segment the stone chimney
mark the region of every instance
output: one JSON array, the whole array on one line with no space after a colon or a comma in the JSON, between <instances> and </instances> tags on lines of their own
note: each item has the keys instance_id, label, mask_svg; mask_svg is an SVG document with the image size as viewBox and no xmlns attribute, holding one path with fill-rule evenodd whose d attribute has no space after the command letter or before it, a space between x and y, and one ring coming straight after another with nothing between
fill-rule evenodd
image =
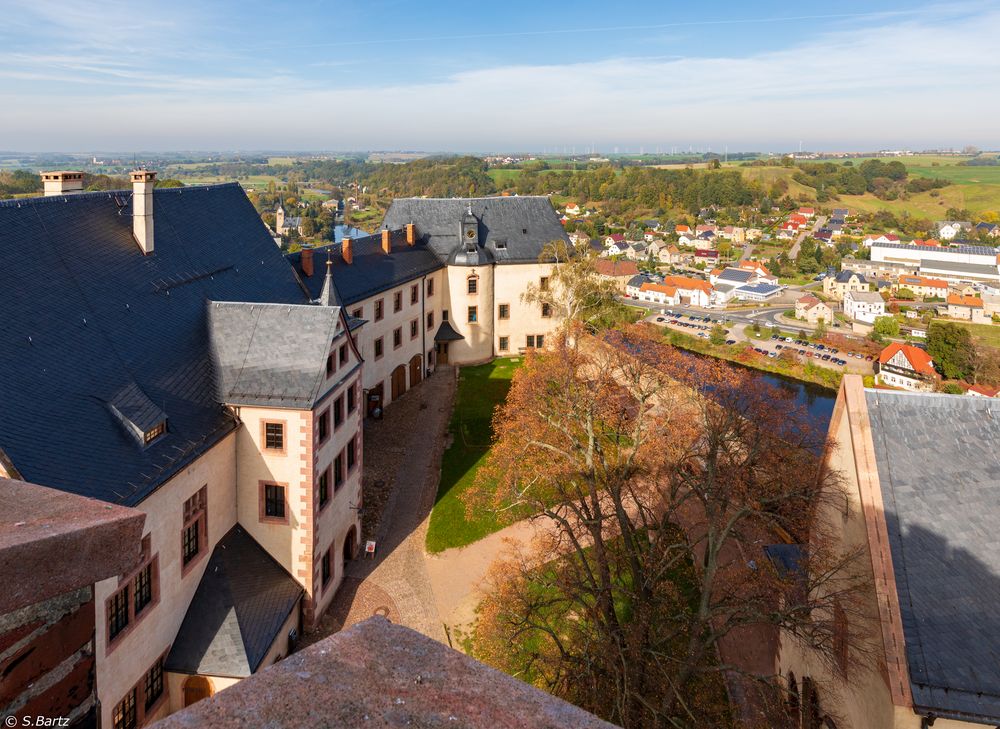
<instances>
[{"instance_id":1,"label":"stone chimney","mask_svg":"<svg viewBox=\"0 0 1000 729\"><path fill-rule=\"evenodd\" d=\"M391 253L391 241L392 231L386 229L381 232L381 246L384 253L389 254Z\"/></svg>"},{"instance_id":2,"label":"stone chimney","mask_svg":"<svg viewBox=\"0 0 1000 729\"><path fill-rule=\"evenodd\" d=\"M406 238L406 243L411 246L415 245L416 239L416 231L414 223L410 223L405 225Z\"/></svg>"},{"instance_id":3,"label":"stone chimney","mask_svg":"<svg viewBox=\"0 0 1000 729\"><path fill-rule=\"evenodd\" d=\"M344 236L341 243L342 258L347 264L351 264L353 260L353 250L351 237Z\"/></svg>"},{"instance_id":4,"label":"stone chimney","mask_svg":"<svg viewBox=\"0 0 1000 729\"><path fill-rule=\"evenodd\" d=\"M50 171L41 173L45 196L53 196L79 193L83 191L83 173L76 171Z\"/></svg>"},{"instance_id":5,"label":"stone chimney","mask_svg":"<svg viewBox=\"0 0 1000 729\"><path fill-rule=\"evenodd\" d=\"M156 179L156 172L142 169L131 172L130 177L133 188L133 234L138 244L145 255L153 254L154 246L153 203L153 191Z\"/></svg>"},{"instance_id":6,"label":"stone chimney","mask_svg":"<svg viewBox=\"0 0 1000 729\"><path fill-rule=\"evenodd\" d=\"M303 248L301 251L301 266L303 274L307 277L311 277L314 273L313 260L313 250L310 248Z\"/></svg>"}]
</instances>

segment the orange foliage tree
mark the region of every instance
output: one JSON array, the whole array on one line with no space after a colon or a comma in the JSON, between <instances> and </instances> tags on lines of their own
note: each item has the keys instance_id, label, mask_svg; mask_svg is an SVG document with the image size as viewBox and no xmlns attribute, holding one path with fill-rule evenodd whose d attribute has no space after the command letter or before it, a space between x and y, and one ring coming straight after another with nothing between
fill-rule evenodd
<instances>
[{"instance_id":1,"label":"orange foliage tree","mask_svg":"<svg viewBox=\"0 0 1000 729\"><path fill-rule=\"evenodd\" d=\"M858 613L863 582L854 553L843 553L811 516L825 502L844 503L837 475L823 466L824 437L783 393L746 371L718 361L693 358L665 344L653 329L639 325L595 339L569 330L554 338L547 349L532 353L515 375L507 402L495 415L496 442L468 506L521 512L527 507L546 524L535 544L494 567L473 640L477 657L626 727L724 726L730 721L723 682L746 668L718 657L732 631L785 629L835 663L846 636L836 634L834 623ZM791 568L773 566L762 553L764 544L793 542ZM849 636L859 657L866 648L859 630Z\"/></svg>"}]
</instances>

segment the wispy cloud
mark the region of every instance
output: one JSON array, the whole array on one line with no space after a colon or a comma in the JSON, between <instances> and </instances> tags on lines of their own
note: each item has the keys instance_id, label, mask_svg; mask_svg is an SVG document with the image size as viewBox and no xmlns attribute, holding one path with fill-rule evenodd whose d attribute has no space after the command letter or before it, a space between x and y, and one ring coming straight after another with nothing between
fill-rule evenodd
<instances>
[{"instance_id":1,"label":"wispy cloud","mask_svg":"<svg viewBox=\"0 0 1000 729\"><path fill-rule=\"evenodd\" d=\"M1000 113L996 81L1000 76L1000 10L990 3L923 7L904 13L863 14L832 24L829 31L798 43L776 38L776 49L752 54L730 47L712 56L677 56L669 43L644 47L651 55L601 58L572 64L507 65L453 73L435 82L374 84L367 81L362 66L336 74L274 70L276 64L195 64L179 69L164 63L128 64L99 48L89 48L88 60L20 51L0 53L0 104L13 111L0 116L0 136L33 148L99 147L182 148L326 148L521 149L597 143L600 148L695 144L749 148L791 148L801 140L812 148L966 144L1000 147L1000 133L994 121ZM72 85L58 95L23 92L8 85L27 79ZM70 130L49 120L48 110L72 103L77 126ZM358 63L348 52L333 60L320 59L303 64L314 69ZM155 20L154 32L172 36L171 26ZM84 20L77 20L85 33L97 32ZM210 42L197 51L211 55Z\"/></svg>"}]
</instances>

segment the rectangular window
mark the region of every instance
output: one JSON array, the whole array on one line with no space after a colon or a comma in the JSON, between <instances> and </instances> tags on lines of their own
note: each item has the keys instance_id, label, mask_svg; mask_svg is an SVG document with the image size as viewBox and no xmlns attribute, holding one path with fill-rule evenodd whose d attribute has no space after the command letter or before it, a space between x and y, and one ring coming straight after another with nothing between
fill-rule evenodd
<instances>
[{"instance_id":1,"label":"rectangular window","mask_svg":"<svg viewBox=\"0 0 1000 729\"><path fill-rule=\"evenodd\" d=\"M335 490L341 487L345 479L344 468L344 456L342 452L336 456L333 463L334 481L334 486Z\"/></svg>"},{"instance_id":2,"label":"rectangular window","mask_svg":"<svg viewBox=\"0 0 1000 729\"><path fill-rule=\"evenodd\" d=\"M358 319L363 319L363 307L359 307L354 309L352 313L352 317Z\"/></svg>"},{"instance_id":3,"label":"rectangular window","mask_svg":"<svg viewBox=\"0 0 1000 729\"><path fill-rule=\"evenodd\" d=\"M442 321L446 322L449 321L449 311L447 310L442 310Z\"/></svg>"},{"instance_id":4,"label":"rectangular window","mask_svg":"<svg viewBox=\"0 0 1000 729\"><path fill-rule=\"evenodd\" d=\"M285 519L285 487L274 484L265 484L264 489L264 517L283 520Z\"/></svg>"},{"instance_id":5,"label":"rectangular window","mask_svg":"<svg viewBox=\"0 0 1000 729\"><path fill-rule=\"evenodd\" d=\"M320 509L329 501L329 469L325 469L320 475L318 479L318 498Z\"/></svg>"},{"instance_id":6,"label":"rectangular window","mask_svg":"<svg viewBox=\"0 0 1000 729\"><path fill-rule=\"evenodd\" d=\"M548 303L541 303L541 315L543 318L547 318L551 317L551 305Z\"/></svg>"},{"instance_id":7,"label":"rectangular window","mask_svg":"<svg viewBox=\"0 0 1000 729\"><path fill-rule=\"evenodd\" d=\"M116 705L113 711L113 729L136 729L137 725L136 703L137 689L133 687L126 695L120 703Z\"/></svg>"},{"instance_id":8,"label":"rectangular window","mask_svg":"<svg viewBox=\"0 0 1000 729\"><path fill-rule=\"evenodd\" d=\"M326 589L332 577L331 562L331 553L328 549L323 555L321 559L321 570L322 586Z\"/></svg>"},{"instance_id":9,"label":"rectangular window","mask_svg":"<svg viewBox=\"0 0 1000 729\"><path fill-rule=\"evenodd\" d=\"M499 351L504 352L509 351L509 337L505 336L501 336L499 339Z\"/></svg>"},{"instance_id":10,"label":"rectangular window","mask_svg":"<svg viewBox=\"0 0 1000 729\"><path fill-rule=\"evenodd\" d=\"M402 310L403 300L403 295L401 291L396 291L393 296L393 311L398 312Z\"/></svg>"},{"instance_id":11,"label":"rectangular window","mask_svg":"<svg viewBox=\"0 0 1000 729\"><path fill-rule=\"evenodd\" d=\"M335 429L343 423L344 415L344 396L342 395L335 399L333 406L333 420Z\"/></svg>"},{"instance_id":12,"label":"rectangular window","mask_svg":"<svg viewBox=\"0 0 1000 729\"><path fill-rule=\"evenodd\" d=\"M539 289L542 291L549 291L549 277L541 277L540 280Z\"/></svg>"},{"instance_id":13,"label":"rectangular window","mask_svg":"<svg viewBox=\"0 0 1000 729\"><path fill-rule=\"evenodd\" d=\"M510 318L510 308L509 304L498 304L498 319L502 320L506 320Z\"/></svg>"},{"instance_id":14,"label":"rectangular window","mask_svg":"<svg viewBox=\"0 0 1000 729\"><path fill-rule=\"evenodd\" d=\"M336 360L335 355L331 353L327 358L326 363L326 374L328 377L334 373L336 369Z\"/></svg>"},{"instance_id":15,"label":"rectangular window","mask_svg":"<svg viewBox=\"0 0 1000 729\"><path fill-rule=\"evenodd\" d=\"M144 706L146 713L150 710L163 694L163 670L164 660L161 656L153 665L145 675L144 680Z\"/></svg>"},{"instance_id":16,"label":"rectangular window","mask_svg":"<svg viewBox=\"0 0 1000 729\"><path fill-rule=\"evenodd\" d=\"M356 438L352 438L348 443L346 449L346 456L347 468L349 472L353 469L356 461Z\"/></svg>"},{"instance_id":17,"label":"rectangular window","mask_svg":"<svg viewBox=\"0 0 1000 729\"><path fill-rule=\"evenodd\" d=\"M393 330L393 344L394 348L398 348L402 346L402 329L403 328L399 327Z\"/></svg>"},{"instance_id":18,"label":"rectangular window","mask_svg":"<svg viewBox=\"0 0 1000 729\"><path fill-rule=\"evenodd\" d=\"M383 319L384 315L384 301L380 299L374 302L375 321L379 321Z\"/></svg>"},{"instance_id":19,"label":"rectangular window","mask_svg":"<svg viewBox=\"0 0 1000 729\"><path fill-rule=\"evenodd\" d=\"M537 349L538 348L542 348L544 345L544 335L540 334L535 336L535 340Z\"/></svg>"},{"instance_id":20,"label":"rectangular window","mask_svg":"<svg viewBox=\"0 0 1000 729\"><path fill-rule=\"evenodd\" d=\"M284 450L283 429L283 423L265 422L265 448L272 450Z\"/></svg>"},{"instance_id":21,"label":"rectangular window","mask_svg":"<svg viewBox=\"0 0 1000 729\"><path fill-rule=\"evenodd\" d=\"M342 344L339 349L339 361L340 365L344 365L347 361L348 357L348 344Z\"/></svg>"},{"instance_id":22,"label":"rectangular window","mask_svg":"<svg viewBox=\"0 0 1000 729\"><path fill-rule=\"evenodd\" d=\"M434 279L427 279L427 296L429 297L434 295Z\"/></svg>"},{"instance_id":23,"label":"rectangular window","mask_svg":"<svg viewBox=\"0 0 1000 729\"><path fill-rule=\"evenodd\" d=\"M184 566L192 564L196 557L204 552L203 546L207 539L207 486L203 486L197 493L185 501L183 508L184 525L182 531L182 561Z\"/></svg>"},{"instance_id":24,"label":"rectangular window","mask_svg":"<svg viewBox=\"0 0 1000 729\"><path fill-rule=\"evenodd\" d=\"M330 414L329 410L325 410L318 416L317 423L318 442L321 444L325 442L329 435L330 427Z\"/></svg>"},{"instance_id":25,"label":"rectangular window","mask_svg":"<svg viewBox=\"0 0 1000 729\"><path fill-rule=\"evenodd\" d=\"M432 329L434 325L434 312L428 312L426 316L427 323L426 325L428 330Z\"/></svg>"},{"instance_id":26,"label":"rectangular window","mask_svg":"<svg viewBox=\"0 0 1000 729\"><path fill-rule=\"evenodd\" d=\"M534 335L526 335L526 348L534 348L535 344L535 339Z\"/></svg>"},{"instance_id":27,"label":"rectangular window","mask_svg":"<svg viewBox=\"0 0 1000 729\"><path fill-rule=\"evenodd\" d=\"M346 393L347 405L347 413L349 414L354 412L356 405L356 395L355 386L353 383L348 389Z\"/></svg>"},{"instance_id":28,"label":"rectangular window","mask_svg":"<svg viewBox=\"0 0 1000 729\"><path fill-rule=\"evenodd\" d=\"M384 346L383 338L380 337L374 340L374 347L375 359L379 359L383 356Z\"/></svg>"},{"instance_id":29,"label":"rectangular window","mask_svg":"<svg viewBox=\"0 0 1000 729\"><path fill-rule=\"evenodd\" d=\"M120 634L129 624L129 593L130 587L127 585L109 599L107 606L108 634L109 640L112 640Z\"/></svg>"},{"instance_id":30,"label":"rectangular window","mask_svg":"<svg viewBox=\"0 0 1000 729\"><path fill-rule=\"evenodd\" d=\"M134 604L134 614L138 615L153 601L152 569L153 567L151 563L141 568L137 574L133 582Z\"/></svg>"},{"instance_id":31,"label":"rectangular window","mask_svg":"<svg viewBox=\"0 0 1000 729\"><path fill-rule=\"evenodd\" d=\"M468 294L476 294L478 291L478 278L474 276L470 276L467 280Z\"/></svg>"},{"instance_id":32,"label":"rectangular window","mask_svg":"<svg viewBox=\"0 0 1000 729\"><path fill-rule=\"evenodd\" d=\"M415 339L418 335L419 330L418 321L419 320L415 319L410 322L410 333L411 339Z\"/></svg>"},{"instance_id":33,"label":"rectangular window","mask_svg":"<svg viewBox=\"0 0 1000 729\"><path fill-rule=\"evenodd\" d=\"M478 311L476 306L468 306L468 322L473 323L477 322L478 318Z\"/></svg>"},{"instance_id":34,"label":"rectangular window","mask_svg":"<svg viewBox=\"0 0 1000 729\"><path fill-rule=\"evenodd\" d=\"M418 303L419 295L419 288L417 284L412 284L410 290L410 299L412 305Z\"/></svg>"}]
</instances>

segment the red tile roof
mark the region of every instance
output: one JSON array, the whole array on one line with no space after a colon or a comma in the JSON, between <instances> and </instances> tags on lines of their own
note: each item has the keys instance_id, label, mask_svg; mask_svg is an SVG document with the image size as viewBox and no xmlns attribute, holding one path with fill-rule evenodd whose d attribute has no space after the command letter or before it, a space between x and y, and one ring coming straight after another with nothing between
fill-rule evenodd
<instances>
[{"instance_id":1,"label":"red tile roof","mask_svg":"<svg viewBox=\"0 0 1000 729\"><path fill-rule=\"evenodd\" d=\"M947 304L974 308L984 308L983 300L979 297L969 295L953 294L949 294L947 298Z\"/></svg>"},{"instance_id":2,"label":"red tile roof","mask_svg":"<svg viewBox=\"0 0 1000 729\"><path fill-rule=\"evenodd\" d=\"M622 276L633 276L638 274L639 270L635 262L631 261L613 261L605 259L598 259L595 264L595 268L598 274L615 277Z\"/></svg>"},{"instance_id":3,"label":"red tile roof","mask_svg":"<svg viewBox=\"0 0 1000 729\"><path fill-rule=\"evenodd\" d=\"M640 291L650 291L663 293L670 297L676 296L676 287L647 282L640 287Z\"/></svg>"},{"instance_id":4,"label":"red tile roof","mask_svg":"<svg viewBox=\"0 0 1000 729\"><path fill-rule=\"evenodd\" d=\"M664 280L664 285L676 287L677 289L698 290L704 291L705 293L710 294L712 290L711 285L706 281L692 278L677 276L667 276Z\"/></svg>"},{"instance_id":5,"label":"red tile roof","mask_svg":"<svg viewBox=\"0 0 1000 729\"><path fill-rule=\"evenodd\" d=\"M977 384L969 387L968 390L986 397L996 397L1000 392L1000 388L996 388Z\"/></svg>"},{"instance_id":6,"label":"red tile roof","mask_svg":"<svg viewBox=\"0 0 1000 729\"><path fill-rule=\"evenodd\" d=\"M909 362L912 369L921 374L930 375L936 375L932 359L928 353L917 347L910 345L898 343L892 343L883 350L879 357L880 364L886 364L894 356L901 351Z\"/></svg>"}]
</instances>

